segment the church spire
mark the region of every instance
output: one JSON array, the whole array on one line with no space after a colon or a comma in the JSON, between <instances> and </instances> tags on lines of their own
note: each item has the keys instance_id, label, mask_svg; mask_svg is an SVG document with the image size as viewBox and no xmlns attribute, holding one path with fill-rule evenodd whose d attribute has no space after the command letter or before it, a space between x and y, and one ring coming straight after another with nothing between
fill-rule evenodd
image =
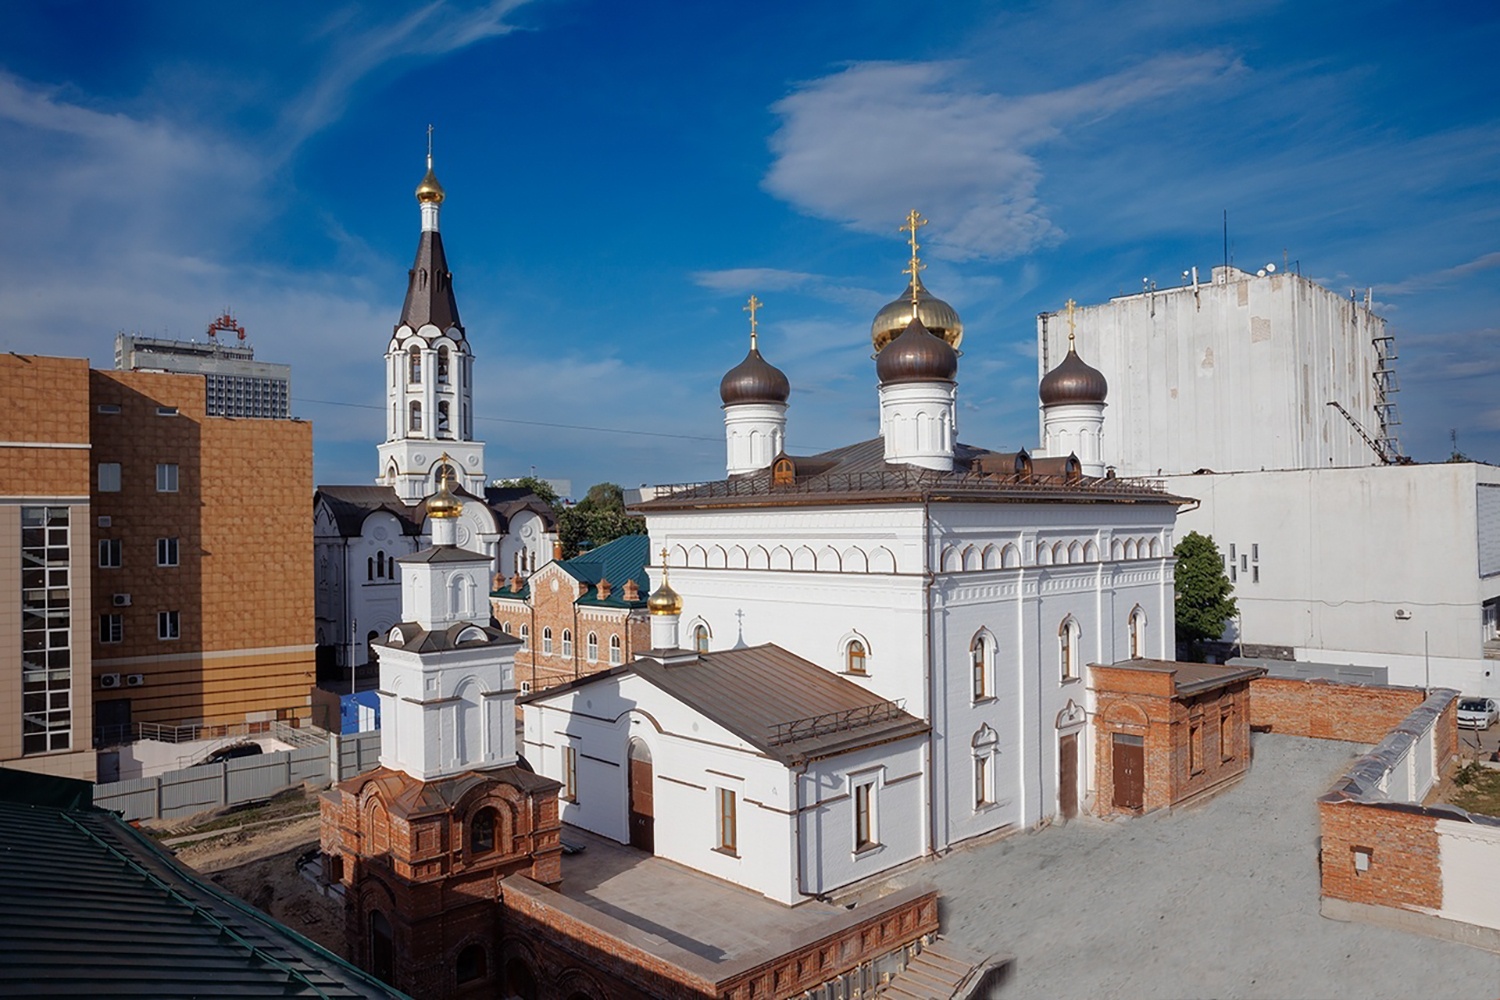
<instances>
[{"instance_id":1,"label":"church spire","mask_svg":"<svg viewBox=\"0 0 1500 1000\"><path fill-rule=\"evenodd\" d=\"M427 325L435 326L441 334L455 328L461 340L463 331L452 286L452 275L448 268L439 230L440 207L447 195L434 174L432 150L432 127L428 125L427 171L415 192L421 211L422 227L416 257L409 275L409 284L398 326L405 325L416 331Z\"/></svg>"}]
</instances>

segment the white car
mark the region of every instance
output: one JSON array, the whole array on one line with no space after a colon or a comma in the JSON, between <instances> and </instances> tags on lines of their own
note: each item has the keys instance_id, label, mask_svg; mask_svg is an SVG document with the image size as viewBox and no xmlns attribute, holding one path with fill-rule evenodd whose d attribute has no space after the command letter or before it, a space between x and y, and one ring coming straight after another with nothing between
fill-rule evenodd
<instances>
[{"instance_id":1,"label":"white car","mask_svg":"<svg viewBox=\"0 0 1500 1000\"><path fill-rule=\"evenodd\" d=\"M1500 719L1500 711L1495 700L1484 698L1461 698L1458 704L1457 719L1457 727L1481 730L1487 730Z\"/></svg>"}]
</instances>

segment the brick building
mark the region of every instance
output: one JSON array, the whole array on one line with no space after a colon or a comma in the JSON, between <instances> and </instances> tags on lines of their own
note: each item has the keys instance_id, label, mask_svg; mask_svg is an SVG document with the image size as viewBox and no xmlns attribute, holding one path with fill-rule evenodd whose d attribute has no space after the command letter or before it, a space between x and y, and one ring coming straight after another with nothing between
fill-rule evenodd
<instances>
[{"instance_id":1,"label":"brick building","mask_svg":"<svg viewBox=\"0 0 1500 1000\"><path fill-rule=\"evenodd\" d=\"M1133 814L1174 806L1195 797L1219 790L1241 777L1250 765L1251 680L1264 674L1264 669L1138 659L1089 667L1095 707L1096 812L1100 815Z\"/></svg>"},{"instance_id":2,"label":"brick building","mask_svg":"<svg viewBox=\"0 0 1500 1000\"><path fill-rule=\"evenodd\" d=\"M523 692L538 691L631 661L639 651L650 648L650 626L647 613L649 539L643 535L621 537L572 559L548 563L524 582L519 574L494 581L501 585L489 595L492 613L502 631L518 636L524 643L516 655L517 674ZM706 650L706 632L699 638Z\"/></svg>"}]
</instances>

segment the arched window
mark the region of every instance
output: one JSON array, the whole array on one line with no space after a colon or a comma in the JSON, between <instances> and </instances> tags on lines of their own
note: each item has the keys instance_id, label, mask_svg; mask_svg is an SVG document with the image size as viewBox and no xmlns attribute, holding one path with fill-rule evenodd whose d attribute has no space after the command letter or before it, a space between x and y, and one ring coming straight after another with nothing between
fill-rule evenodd
<instances>
[{"instance_id":1,"label":"arched window","mask_svg":"<svg viewBox=\"0 0 1500 1000\"><path fill-rule=\"evenodd\" d=\"M542 637L542 651L544 655L551 655L553 651L553 636L551 627L549 626L543 628Z\"/></svg>"},{"instance_id":2,"label":"arched window","mask_svg":"<svg viewBox=\"0 0 1500 1000\"><path fill-rule=\"evenodd\" d=\"M435 429L438 436L443 437L451 437L450 408L449 401L438 401L437 414L437 420Z\"/></svg>"},{"instance_id":3,"label":"arched window","mask_svg":"<svg viewBox=\"0 0 1500 1000\"><path fill-rule=\"evenodd\" d=\"M587 634L586 641L586 655L588 662L593 663L598 661L599 646L597 634L591 631Z\"/></svg>"},{"instance_id":4,"label":"arched window","mask_svg":"<svg viewBox=\"0 0 1500 1000\"><path fill-rule=\"evenodd\" d=\"M448 463L440 462L433 467L432 472L433 482L435 488L440 488L445 475L457 486L458 480L457 473L453 466Z\"/></svg>"},{"instance_id":5,"label":"arched window","mask_svg":"<svg viewBox=\"0 0 1500 1000\"><path fill-rule=\"evenodd\" d=\"M529 644L529 639L530 633L528 624L522 623L519 628L519 637L521 641L521 649L524 650L528 648Z\"/></svg>"},{"instance_id":6,"label":"arched window","mask_svg":"<svg viewBox=\"0 0 1500 1000\"><path fill-rule=\"evenodd\" d=\"M384 982L391 983L394 978L394 954L392 930L388 919L380 910L371 910L369 916L369 944L370 962L369 971Z\"/></svg>"},{"instance_id":7,"label":"arched window","mask_svg":"<svg viewBox=\"0 0 1500 1000\"><path fill-rule=\"evenodd\" d=\"M468 983L482 980L487 977L487 956L482 945L476 943L466 947L459 953L456 964L456 978L459 983Z\"/></svg>"},{"instance_id":8,"label":"arched window","mask_svg":"<svg viewBox=\"0 0 1500 1000\"><path fill-rule=\"evenodd\" d=\"M1141 658L1145 656L1146 642L1146 617L1143 609L1138 606L1131 613L1129 619L1129 645L1131 658Z\"/></svg>"},{"instance_id":9,"label":"arched window","mask_svg":"<svg viewBox=\"0 0 1500 1000\"><path fill-rule=\"evenodd\" d=\"M1069 616L1062 621L1059 630L1060 671L1062 681L1068 681L1078 677L1078 663L1080 630L1076 620Z\"/></svg>"},{"instance_id":10,"label":"arched window","mask_svg":"<svg viewBox=\"0 0 1500 1000\"><path fill-rule=\"evenodd\" d=\"M781 458L774 463L773 472L773 485L792 485L795 481L795 465L789 458Z\"/></svg>"},{"instance_id":11,"label":"arched window","mask_svg":"<svg viewBox=\"0 0 1500 1000\"><path fill-rule=\"evenodd\" d=\"M412 401L409 406L409 431L418 433L422 431L422 422L421 403L418 401Z\"/></svg>"},{"instance_id":12,"label":"arched window","mask_svg":"<svg viewBox=\"0 0 1500 1000\"><path fill-rule=\"evenodd\" d=\"M492 852L496 845L496 811L491 808L485 808L476 813L470 823L470 852L476 856Z\"/></svg>"},{"instance_id":13,"label":"arched window","mask_svg":"<svg viewBox=\"0 0 1500 1000\"><path fill-rule=\"evenodd\" d=\"M571 630L565 628L561 634L561 655L565 657L571 657L573 654L573 643Z\"/></svg>"},{"instance_id":14,"label":"arched window","mask_svg":"<svg viewBox=\"0 0 1500 1000\"><path fill-rule=\"evenodd\" d=\"M620 636L618 634L610 636L609 647L609 663L612 665L619 665L622 661L622 644Z\"/></svg>"},{"instance_id":15,"label":"arched window","mask_svg":"<svg viewBox=\"0 0 1500 1000\"><path fill-rule=\"evenodd\" d=\"M699 623L693 627L693 635L694 649L699 653L705 653L709 651L710 639L709 630L705 624Z\"/></svg>"},{"instance_id":16,"label":"arched window","mask_svg":"<svg viewBox=\"0 0 1500 1000\"><path fill-rule=\"evenodd\" d=\"M993 643L987 632L982 631L973 638L970 646L972 695L974 701L984 700L992 696Z\"/></svg>"},{"instance_id":17,"label":"arched window","mask_svg":"<svg viewBox=\"0 0 1500 1000\"><path fill-rule=\"evenodd\" d=\"M441 346L438 351L437 358L437 380L439 384L445 384L449 382L450 356L450 349L446 346Z\"/></svg>"},{"instance_id":18,"label":"arched window","mask_svg":"<svg viewBox=\"0 0 1500 1000\"><path fill-rule=\"evenodd\" d=\"M864 643L857 639L853 639L847 644L845 652L845 665L848 673L860 675L866 675L866 649Z\"/></svg>"},{"instance_id":19,"label":"arched window","mask_svg":"<svg viewBox=\"0 0 1500 1000\"><path fill-rule=\"evenodd\" d=\"M410 348L409 355L409 382L413 384L420 384L422 380L422 360L420 346L415 345Z\"/></svg>"},{"instance_id":20,"label":"arched window","mask_svg":"<svg viewBox=\"0 0 1500 1000\"><path fill-rule=\"evenodd\" d=\"M385 578L387 574L387 565L384 551L377 552L376 565L376 576L379 578Z\"/></svg>"},{"instance_id":21,"label":"arched window","mask_svg":"<svg viewBox=\"0 0 1500 1000\"><path fill-rule=\"evenodd\" d=\"M987 724L983 724L970 741L973 754L974 797L976 811L995 802L995 759L998 753L998 734Z\"/></svg>"},{"instance_id":22,"label":"arched window","mask_svg":"<svg viewBox=\"0 0 1500 1000\"><path fill-rule=\"evenodd\" d=\"M375 563L373 558L369 558L367 561L367 580L375 580Z\"/></svg>"}]
</instances>

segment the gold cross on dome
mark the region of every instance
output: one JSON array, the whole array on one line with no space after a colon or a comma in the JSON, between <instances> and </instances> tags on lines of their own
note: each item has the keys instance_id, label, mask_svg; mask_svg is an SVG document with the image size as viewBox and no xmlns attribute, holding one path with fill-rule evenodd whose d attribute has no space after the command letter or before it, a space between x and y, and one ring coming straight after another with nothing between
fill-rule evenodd
<instances>
[{"instance_id":1,"label":"gold cross on dome","mask_svg":"<svg viewBox=\"0 0 1500 1000\"><path fill-rule=\"evenodd\" d=\"M918 289L920 285L919 272L927 266L921 263L918 253L920 245L917 239L918 229L928 224L928 220L922 218L918 210L912 209L908 214L906 223L899 227L898 231L910 233L908 240L911 250L910 266L902 272L912 276L912 294L913 314L915 318L918 302Z\"/></svg>"},{"instance_id":2,"label":"gold cross on dome","mask_svg":"<svg viewBox=\"0 0 1500 1000\"><path fill-rule=\"evenodd\" d=\"M750 328L751 348L755 349L757 345L757 325L756 312L764 304L753 294L749 297L748 304L741 310L748 312L750 316Z\"/></svg>"},{"instance_id":3,"label":"gold cross on dome","mask_svg":"<svg viewBox=\"0 0 1500 1000\"><path fill-rule=\"evenodd\" d=\"M427 161L429 169L432 167L432 140L434 127L430 122L426 129L427 137Z\"/></svg>"},{"instance_id":4,"label":"gold cross on dome","mask_svg":"<svg viewBox=\"0 0 1500 1000\"><path fill-rule=\"evenodd\" d=\"M1070 350L1074 348L1075 338L1075 316L1076 302L1071 298L1065 303L1069 326L1069 340Z\"/></svg>"}]
</instances>

